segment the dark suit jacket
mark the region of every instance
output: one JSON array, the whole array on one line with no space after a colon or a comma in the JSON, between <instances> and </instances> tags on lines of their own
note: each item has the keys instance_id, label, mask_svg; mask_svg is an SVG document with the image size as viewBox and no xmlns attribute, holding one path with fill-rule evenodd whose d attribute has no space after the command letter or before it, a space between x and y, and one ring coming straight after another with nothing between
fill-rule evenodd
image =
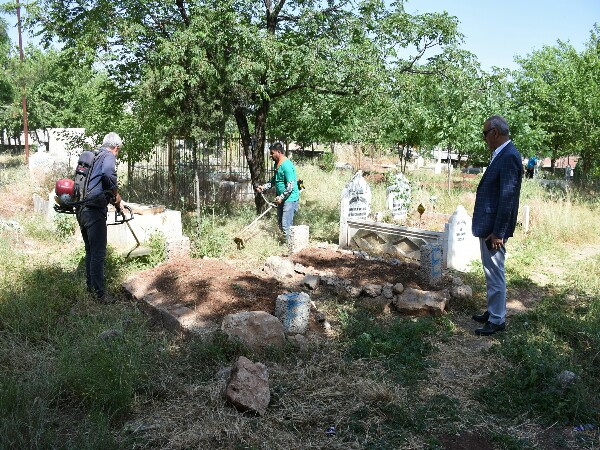
<instances>
[{"instance_id":1,"label":"dark suit jacket","mask_svg":"<svg viewBox=\"0 0 600 450\"><path fill-rule=\"evenodd\" d=\"M506 239L512 236L516 225L522 176L523 172L521 156L511 141L500 152L486 170L477 189L472 225L473 236L485 238L492 233L497 237Z\"/></svg>"}]
</instances>

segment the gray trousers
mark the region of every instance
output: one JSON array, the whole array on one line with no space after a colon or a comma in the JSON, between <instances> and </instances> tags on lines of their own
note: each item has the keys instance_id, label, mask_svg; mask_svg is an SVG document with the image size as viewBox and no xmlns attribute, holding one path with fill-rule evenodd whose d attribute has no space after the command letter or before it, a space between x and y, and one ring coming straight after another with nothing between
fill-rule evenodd
<instances>
[{"instance_id":1,"label":"gray trousers","mask_svg":"<svg viewBox=\"0 0 600 450\"><path fill-rule=\"evenodd\" d=\"M480 246L482 262L486 279L487 295L487 310L490 314L489 321L498 325L505 323L506 313L506 288L505 269L504 265L506 250L504 246L497 250L490 250L488 249L484 238L480 238Z\"/></svg>"},{"instance_id":2,"label":"gray trousers","mask_svg":"<svg viewBox=\"0 0 600 450\"><path fill-rule=\"evenodd\" d=\"M107 227L105 210L101 209L84 207L77 215L77 218L85 246L85 254L86 282L88 291L94 293L99 298L103 297L105 293L104 276L104 266L106 257L107 237Z\"/></svg>"}]
</instances>

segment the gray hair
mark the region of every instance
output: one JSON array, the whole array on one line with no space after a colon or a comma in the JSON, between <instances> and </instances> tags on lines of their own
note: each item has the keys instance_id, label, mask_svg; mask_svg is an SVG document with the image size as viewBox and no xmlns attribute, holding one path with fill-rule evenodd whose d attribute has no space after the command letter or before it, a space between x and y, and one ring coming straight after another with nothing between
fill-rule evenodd
<instances>
[{"instance_id":1,"label":"gray hair","mask_svg":"<svg viewBox=\"0 0 600 450\"><path fill-rule=\"evenodd\" d=\"M490 123L490 129L493 128L498 130L499 134L504 136L508 136L510 134L508 125L506 120L503 116L497 115L493 115L486 121Z\"/></svg>"},{"instance_id":2,"label":"gray hair","mask_svg":"<svg viewBox=\"0 0 600 450\"><path fill-rule=\"evenodd\" d=\"M112 149L118 146L122 148L123 144L122 140L118 134L114 132L110 132L104 137L103 141L102 146L105 147Z\"/></svg>"}]
</instances>

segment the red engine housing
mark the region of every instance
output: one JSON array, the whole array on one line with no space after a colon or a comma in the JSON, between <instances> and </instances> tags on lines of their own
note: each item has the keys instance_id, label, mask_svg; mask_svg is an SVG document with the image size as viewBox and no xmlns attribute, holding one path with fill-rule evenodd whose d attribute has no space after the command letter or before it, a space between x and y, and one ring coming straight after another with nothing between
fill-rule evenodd
<instances>
[{"instance_id":1,"label":"red engine housing","mask_svg":"<svg viewBox=\"0 0 600 450\"><path fill-rule=\"evenodd\" d=\"M55 187L55 191L56 195L60 197L61 195L66 194L73 196L74 194L74 181L71 179L64 178L66 179L61 179L57 181Z\"/></svg>"}]
</instances>

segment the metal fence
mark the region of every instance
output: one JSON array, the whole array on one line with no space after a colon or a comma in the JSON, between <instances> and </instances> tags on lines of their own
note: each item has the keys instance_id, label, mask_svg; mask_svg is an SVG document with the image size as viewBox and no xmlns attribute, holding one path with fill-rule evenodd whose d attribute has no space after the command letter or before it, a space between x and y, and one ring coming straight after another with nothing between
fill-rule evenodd
<instances>
[{"instance_id":1,"label":"metal fence","mask_svg":"<svg viewBox=\"0 0 600 450\"><path fill-rule=\"evenodd\" d=\"M130 201L147 204L162 204L174 209L189 210L215 203L228 204L253 200L254 196L251 184L250 173L239 136L221 139L211 143L195 143L182 139L173 139L164 146L156 147L151 158L128 166L128 177L122 188L124 198ZM274 174L269 155L265 152L266 177L270 178Z\"/></svg>"}]
</instances>

